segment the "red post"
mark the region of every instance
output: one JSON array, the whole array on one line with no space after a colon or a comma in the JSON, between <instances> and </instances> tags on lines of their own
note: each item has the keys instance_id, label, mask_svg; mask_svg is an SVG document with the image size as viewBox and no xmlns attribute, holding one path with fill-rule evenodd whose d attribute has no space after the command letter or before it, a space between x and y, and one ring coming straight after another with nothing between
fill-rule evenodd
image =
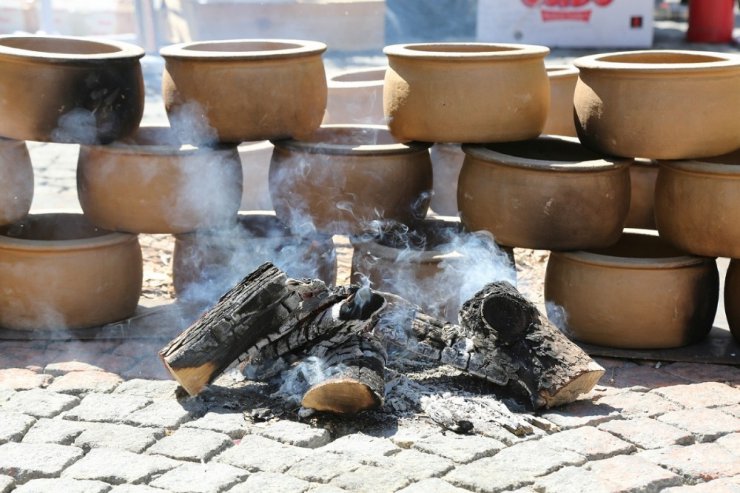
<instances>
[{"instance_id":1,"label":"red post","mask_svg":"<svg viewBox=\"0 0 740 493\"><path fill-rule=\"evenodd\" d=\"M689 16L687 38L688 42L709 43L730 43L733 39L732 34L735 22L734 12L735 0L690 0L689 5Z\"/></svg>"}]
</instances>

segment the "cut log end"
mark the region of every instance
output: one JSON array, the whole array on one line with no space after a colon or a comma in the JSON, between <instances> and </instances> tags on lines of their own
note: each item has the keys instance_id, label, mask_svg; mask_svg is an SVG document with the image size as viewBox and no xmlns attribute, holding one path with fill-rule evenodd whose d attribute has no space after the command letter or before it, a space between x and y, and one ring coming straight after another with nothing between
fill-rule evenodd
<instances>
[{"instance_id":1,"label":"cut log end","mask_svg":"<svg viewBox=\"0 0 740 493\"><path fill-rule=\"evenodd\" d=\"M382 398L375 393L368 385L353 379L342 378L329 380L319 383L308 390L303 397L301 405L306 408L322 411L344 414L356 414L362 411L378 408L382 405Z\"/></svg>"},{"instance_id":2,"label":"cut log end","mask_svg":"<svg viewBox=\"0 0 740 493\"><path fill-rule=\"evenodd\" d=\"M166 359L162 358L164 365L170 374L183 388L191 396L196 396L205 388L212 379L217 370L216 365L212 363L206 363L198 367L182 368L176 370L170 367Z\"/></svg>"},{"instance_id":3,"label":"cut log end","mask_svg":"<svg viewBox=\"0 0 740 493\"><path fill-rule=\"evenodd\" d=\"M589 393L596 385L605 372L604 368L592 361L584 371L561 387L557 388L552 394L547 390L541 390L539 395L543 401L543 407L548 408L555 407L573 402L580 396Z\"/></svg>"}]
</instances>

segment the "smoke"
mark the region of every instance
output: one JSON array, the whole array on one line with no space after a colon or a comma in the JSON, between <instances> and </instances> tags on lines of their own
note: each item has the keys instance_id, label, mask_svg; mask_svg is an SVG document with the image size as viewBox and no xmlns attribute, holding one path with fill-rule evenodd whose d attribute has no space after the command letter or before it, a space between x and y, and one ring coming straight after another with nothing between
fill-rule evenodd
<instances>
[{"instance_id":1,"label":"smoke","mask_svg":"<svg viewBox=\"0 0 740 493\"><path fill-rule=\"evenodd\" d=\"M568 326L567 321L568 317L565 308L555 303L547 301L545 305L547 316L551 323L561 331L565 335L571 339L573 339L573 335Z\"/></svg>"},{"instance_id":2,"label":"smoke","mask_svg":"<svg viewBox=\"0 0 740 493\"><path fill-rule=\"evenodd\" d=\"M282 383L273 396L282 398L288 401L296 404L300 403L304 394L312 387L322 382L341 375L346 371L346 367L342 364L327 366L326 362L320 357L310 356L297 363L288 370L281 374Z\"/></svg>"},{"instance_id":3,"label":"smoke","mask_svg":"<svg viewBox=\"0 0 740 493\"><path fill-rule=\"evenodd\" d=\"M98 130L95 116L91 111L81 108L76 108L60 116L58 122L58 126L51 132L51 140L60 143L67 143L86 144L90 145L99 144Z\"/></svg>"}]
</instances>

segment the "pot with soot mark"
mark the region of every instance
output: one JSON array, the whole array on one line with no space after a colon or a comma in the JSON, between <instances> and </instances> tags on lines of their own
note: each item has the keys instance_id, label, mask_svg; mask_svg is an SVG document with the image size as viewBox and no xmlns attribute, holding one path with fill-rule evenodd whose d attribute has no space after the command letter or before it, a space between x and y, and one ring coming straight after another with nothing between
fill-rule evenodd
<instances>
[{"instance_id":1,"label":"pot with soot mark","mask_svg":"<svg viewBox=\"0 0 740 493\"><path fill-rule=\"evenodd\" d=\"M0 226L12 223L21 219L27 214L31 206L34 190L34 173L29 153L25 142L0 138Z\"/></svg>"},{"instance_id":2,"label":"pot with soot mark","mask_svg":"<svg viewBox=\"0 0 740 493\"><path fill-rule=\"evenodd\" d=\"M0 228L0 291L4 293L0 300L0 327L21 331L90 328L117 321L132 316L137 306L142 287L142 255L137 236L103 230L93 226L82 214L64 213L44 213L30 215L18 222Z\"/></svg>"}]
</instances>

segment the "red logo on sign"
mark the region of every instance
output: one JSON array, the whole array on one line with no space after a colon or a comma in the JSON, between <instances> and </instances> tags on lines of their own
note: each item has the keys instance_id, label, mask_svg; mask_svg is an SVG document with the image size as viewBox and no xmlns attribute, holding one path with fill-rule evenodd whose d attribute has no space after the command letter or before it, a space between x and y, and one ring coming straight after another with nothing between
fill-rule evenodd
<instances>
[{"instance_id":1,"label":"red logo on sign","mask_svg":"<svg viewBox=\"0 0 740 493\"><path fill-rule=\"evenodd\" d=\"M556 21L565 20L589 22L592 13L592 9L586 9L580 8L592 3L601 7L609 6L614 0L522 0L525 6L532 8L540 8L543 21Z\"/></svg>"}]
</instances>

